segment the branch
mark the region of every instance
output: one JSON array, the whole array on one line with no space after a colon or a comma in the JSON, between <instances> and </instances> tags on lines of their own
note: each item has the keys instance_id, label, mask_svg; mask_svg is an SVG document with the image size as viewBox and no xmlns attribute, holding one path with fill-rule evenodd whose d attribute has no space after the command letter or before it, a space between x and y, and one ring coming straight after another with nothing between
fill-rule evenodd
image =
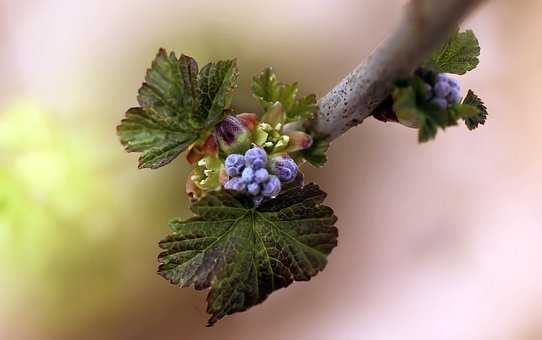
<instances>
[{"instance_id":1,"label":"branch","mask_svg":"<svg viewBox=\"0 0 542 340\"><path fill-rule=\"evenodd\" d=\"M432 51L445 41L457 28L462 18L484 0L413 0L407 5L403 18L396 30L374 50L368 58L321 99L318 104L319 108L315 127L316 132L334 139L341 135L349 129L359 124L372 113L375 108L390 95L394 81L409 75L415 70Z\"/></svg>"}]
</instances>

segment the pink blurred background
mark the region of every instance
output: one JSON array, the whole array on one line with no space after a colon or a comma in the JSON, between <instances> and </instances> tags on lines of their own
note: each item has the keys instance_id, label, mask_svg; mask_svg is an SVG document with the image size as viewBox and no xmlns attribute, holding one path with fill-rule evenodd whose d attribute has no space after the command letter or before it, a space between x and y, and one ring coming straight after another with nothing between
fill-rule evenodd
<instances>
[{"instance_id":1,"label":"pink blurred background","mask_svg":"<svg viewBox=\"0 0 542 340\"><path fill-rule=\"evenodd\" d=\"M464 339L468 340L507 339L530 340L542 339L542 246L542 140L539 101L542 75L541 0L490 1L470 16L462 27L474 29L482 45L481 65L462 79L462 87L475 89L485 101L491 114L486 125L472 133L460 126L439 133L435 142L419 145L414 130L369 119L333 143L327 167L320 169L306 168L307 177L320 183L339 217L339 246L331 253L327 269L308 283L298 283L275 293L263 304L225 319L212 328L206 328L205 293L172 287L155 273L157 241L167 233L167 221L174 216L188 216L183 182L188 170L181 159L157 171L136 170L136 155L124 154L113 129L126 109L132 105L145 72L159 46L194 56L201 63L237 56L242 78L234 105L242 112L256 108L248 89L252 75L272 64L283 81L299 81L303 92L323 95L370 52L391 30L399 18L404 1L387 0L251 1L104 1L0 0L0 224L0 339L373 339Z\"/></svg>"}]
</instances>

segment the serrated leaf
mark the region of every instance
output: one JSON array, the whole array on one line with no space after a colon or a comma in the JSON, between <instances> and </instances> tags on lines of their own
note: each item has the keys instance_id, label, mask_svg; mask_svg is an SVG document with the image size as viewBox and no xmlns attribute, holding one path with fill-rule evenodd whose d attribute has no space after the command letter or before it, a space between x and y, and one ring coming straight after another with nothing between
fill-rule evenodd
<instances>
[{"instance_id":1,"label":"serrated leaf","mask_svg":"<svg viewBox=\"0 0 542 340\"><path fill-rule=\"evenodd\" d=\"M151 109L131 108L126 112L126 116L117 128L117 132L120 138L122 144L128 152L141 152L143 153L139 160L139 168L150 168L155 169L160 167L169 163L174 159L192 143L196 140L198 136L185 130L180 128L176 117L165 116Z\"/></svg>"},{"instance_id":2,"label":"serrated leaf","mask_svg":"<svg viewBox=\"0 0 542 340\"><path fill-rule=\"evenodd\" d=\"M194 59L183 54L178 59L173 52L169 54L161 48L147 71L144 82L138 92L138 102L141 107L129 109L117 129L120 140L128 152L139 152L143 153L139 160L139 168L157 168L169 163L223 117L224 110L228 109L231 103L232 91L235 87L238 75L234 60L208 64L198 75L198 66Z\"/></svg>"},{"instance_id":3,"label":"serrated leaf","mask_svg":"<svg viewBox=\"0 0 542 340\"><path fill-rule=\"evenodd\" d=\"M473 31L471 29L464 32L457 32L445 43L441 47L434 51L428 60L424 63L424 67L429 68L438 73L451 73L460 75L475 68L479 62L480 48L479 43Z\"/></svg>"},{"instance_id":4,"label":"serrated leaf","mask_svg":"<svg viewBox=\"0 0 542 340\"><path fill-rule=\"evenodd\" d=\"M239 74L236 64L236 59L223 61L207 64L201 71L198 78L199 90L201 94L201 106L200 110L201 118L207 126L213 126L222 120L225 114L224 112L230 107L233 96L233 91L237 86Z\"/></svg>"},{"instance_id":5,"label":"serrated leaf","mask_svg":"<svg viewBox=\"0 0 542 340\"><path fill-rule=\"evenodd\" d=\"M250 198L224 191L211 193L192 205L191 209L197 216L187 220L174 219L170 223L173 233L160 242L160 247L165 250L159 256L159 266L158 273L173 284L185 287L193 285L197 290L211 288L207 298L210 325L227 315L243 311L265 300L269 294L296 281L306 281L325 268L328 255L337 243L337 230L334 226L336 219L331 208L321 205L326 195L314 183L303 187L292 188L255 209Z\"/></svg>"},{"instance_id":6,"label":"serrated leaf","mask_svg":"<svg viewBox=\"0 0 542 340\"><path fill-rule=\"evenodd\" d=\"M279 83L276 74L269 67L253 78L252 88L253 94L258 100L264 111L268 111L273 105L277 101L281 103L285 113L287 122L303 119L311 119L316 109L316 96L312 94L301 98L297 98L299 92L297 83L289 84Z\"/></svg>"},{"instance_id":7,"label":"serrated leaf","mask_svg":"<svg viewBox=\"0 0 542 340\"><path fill-rule=\"evenodd\" d=\"M478 112L469 116L464 119L465 123L469 130L475 129L480 125L484 125L488 115L487 109L482 100L471 90L469 90L462 104L467 105L475 106L478 110Z\"/></svg>"},{"instance_id":8,"label":"serrated leaf","mask_svg":"<svg viewBox=\"0 0 542 340\"><path fill-rule=\"evenodd\" d=\"M195 127L190 125L189 118L192 112L191 105L194 99L189 87L185 87L184 78L190 76L183 73L192 68L191 64L196 64L192 58L184 56L179 61L173 52L168 55L164 49L160 49L147 72L145 77L145 81L140 88L138 92L138 102L141 108L155 111L158 116L171 118L175 120L181 129L188 130Z\"/></svg>"},{"instance_id":9,"label":"serrated leaf","mask_svg":"<svg viewBox=\"0 0 542 340\"><path fill-rule=\"evenodd\" d=\"M278 100L280 92L280 86L277 79L276 75L273 71L271 67L268 67L258 75L253 78L252 86L252 90L253 94L258 100L260 104L263 108L265 112Z\"/></svg>"}]
</instances>

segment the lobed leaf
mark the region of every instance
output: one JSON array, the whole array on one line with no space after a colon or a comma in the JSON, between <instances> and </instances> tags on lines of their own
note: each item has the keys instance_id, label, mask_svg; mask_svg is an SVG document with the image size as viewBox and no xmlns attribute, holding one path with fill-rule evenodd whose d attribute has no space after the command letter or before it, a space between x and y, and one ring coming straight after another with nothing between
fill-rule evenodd
<instances>
[{"instance_id":1,"label":"lobed leaf","mask_svg":"<svg viewBox=\"0 0 542 340\"><path fill-rule=\"evenodd\" d=\"M139 168L150 168L155 169L160 167L169 163L174 159L192 143L197 139L197 135L181 128L176 118L161 114L153 109L144 109L138 107L127 110L125 117L117 128L117 132L120 138L121 143L128 152L141 152L142 156L139 159Z\"/></svg>"},{"instance_id":2,"label":"lobed leaf","mask_svg":"<svg viewBox=\"0 0 542 340\"><path fill-rule=\"evenodd\" d=\"M323 269L327 262L327 256L337 244L337 229L333 226L337 219L330 208L321 204L327 196L316 184L288 189L274 199L267 201L256 209L249 198L224 191L211 193L192 205L191 209L197 216L187 220L174 219L169 223L173 233L160 242L160 247L165 250L160 254L158 273L173 284L185 287L193 285L197 290L211 288L207 298L207 310L210 315L209 326L227 315L243 311L265 300L271 293L296 281L306 281Z\"/></svg>"},{"instance_id":3,"label":"lobed leaf","mask_svg":"<svg viewBox=\"0 0 542 340\"><path fill-rule=\"evenodd\" d=\"M192 143L200 138L206 131L223 118L224 112L231 104L232 92L236 85L238 75L235 60L223 61L206 65L199 74L196 60L183 54L178 59L173 52L168 54L164 49L160 49L147 72L143 83L138 93L139 107L129 109L117 130L121 143L128 152L140 152L139 167L155 169L167 164L173 160Z\"/></svg>"},{"instance_id":4,"label":"lobed leaf","mask_svg":"<svg viewBox=\"0 0 542 340\"><path fill-rule=\"evenodd\" d=\"M239 75L235 59L232 60L220 61L216 63L208 63L201 71L198 78L199 90L201 94L201 99L200 118L204 121L207 126L213 126L219 122L224 118L224 110L230 107L233 96L233 91L237 86Z\"/></svg>"},{"instance_id":5,"label":"lobed leaf","mask_svg":"<svg viewBox=\"0 0 542 340\"><path fill-rule=\"evenodd\" d=\"M268 111L277 101L281 103L285 113L287 121L293 121L301 119L311 119L316 109L316 96L312 94L304 97L298 98L298 83L289 84L279 83L276 75L270 67L269 67L253 78L252 87L253 94L258 100L264 111Z\"/></svg>"},{"instance_id":6,"label":"lobed leaf","mask_svg":"<svg viewBox=\"0 0 542 340\"><path fill-rule=\"evenodd\" d=\"M445 43L439 48L435 50L423 66L429 68L438 73L451 73L460 75L476 68L479 62L480 48L479 43L473 31L471 29L464 32L457 32Z\"/></svg>"},{"instance_id":7,"label":"lobed leaf","mask_svg":"<svg viewBox=\"0 0 542 340\"><path fill-rule=\"evenodd\" d=\"M464 118L465 123L469 130L475 129L480 125L484 125L488 115L487 109L482 100L471 90L469 90L462 104L473 106L478 109L476 113Z\"/></svg>"}]
</instances>

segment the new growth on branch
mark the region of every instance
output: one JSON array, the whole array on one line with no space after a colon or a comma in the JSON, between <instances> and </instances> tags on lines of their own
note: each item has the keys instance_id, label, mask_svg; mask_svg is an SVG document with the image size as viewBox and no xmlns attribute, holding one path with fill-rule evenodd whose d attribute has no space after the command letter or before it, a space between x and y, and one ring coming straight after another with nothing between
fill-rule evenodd
<instances>
[{"instance_id":1,"label":"new growth on branch","mask_svg":"<svg viewBox=\"0 0 542 340\"><path fill-rule=\"evenodd\" d=\"M383 121L393 121L418 130L419 142L434 139L438 130L464 122L470 130L485 123L487 112L482 100L471 90L462 92L457 76L472 70L479 64L480 46L472 30L457 31L458 21L480 1L454 0L415 0L410 3L399 29L378 47L369 58L318 102L315 95L300 96L297 83L282 84L270 67L253 77L252 92L261 109L257 112L235 112L231 105L239 74L235 60L212 62L200 69L193 58L160 49L146 75L137 97L138 106L129 109L116 130L126 151L140 153L139 168L155 169L168 164L186 150L186 160L192 168L186 179L186 190L194 216L187 219L172 219L169 225L171 233L160 242L158 274L174 285L210 290L207 299L210 326L225 316L245 310L264 301L271 293L296 281L306 281L325 268L328 256L337 244L336 216L331 208L323 204L326 194L315 184L304 184L301 167L305 162L318 167L324 166L330 142L371 115Z\"/></svg>"}]
</instances>

